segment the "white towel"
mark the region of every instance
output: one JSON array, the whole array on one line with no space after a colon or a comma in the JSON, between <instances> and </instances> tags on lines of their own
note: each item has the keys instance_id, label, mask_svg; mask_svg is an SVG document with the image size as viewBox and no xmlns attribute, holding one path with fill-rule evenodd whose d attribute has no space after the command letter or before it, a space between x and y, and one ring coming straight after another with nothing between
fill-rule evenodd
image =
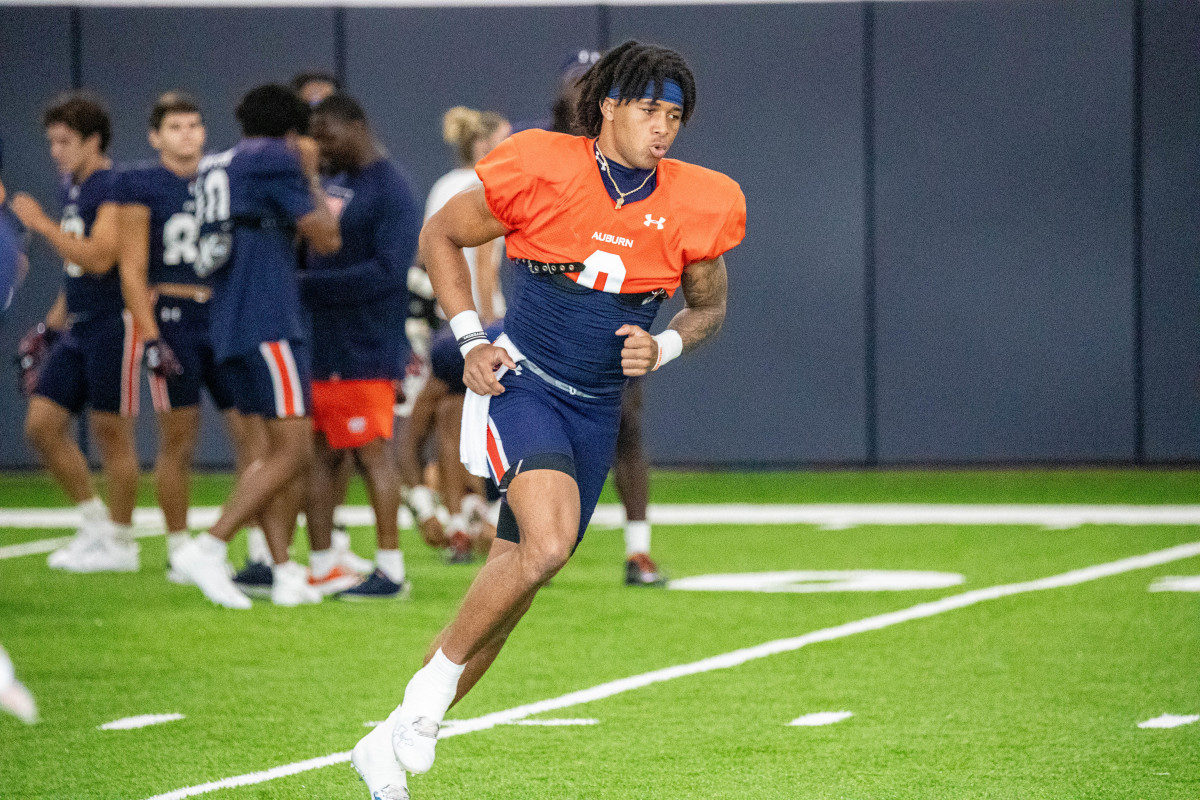
<instances>
[{"instance_id":1,"label":"white towel","mask_svg":"<svg viewBox=\"0 0 1200 800\"><path fill-rule=\"evenodd\" d=\"M462 422L460 432L460 460L471 474L486 478L490 476L487 457L487 436L491 395L480 395L467 388L463 406ZM513 361L518 363L525 358L505 333L501 334L493 344L506 350ZM494 374L498 381L509 369L502 365Z\"/></svg>"}]
</instances>

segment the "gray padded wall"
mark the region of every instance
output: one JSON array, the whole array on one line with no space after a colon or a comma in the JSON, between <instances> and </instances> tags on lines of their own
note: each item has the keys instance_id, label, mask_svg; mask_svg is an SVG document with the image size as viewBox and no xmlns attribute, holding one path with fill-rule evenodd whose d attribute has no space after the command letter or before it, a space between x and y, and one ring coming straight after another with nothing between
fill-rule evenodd
<instances>
[{"instance_id":1,"label":"gray padded wall","mask_svg":"<svg viewBox=\"0 0 1200 800\"><path fill-rule=\"evenodd\" d=\"M51 214L56 213L57 183L39 119L45 103L56 93L71 86L70 11L63 9L0 8L0 133L5 145L3 180L9 192L24 190L39 198ZM33 464L34 455L24 443L23 429L26 401L18 392L15 372L10 360L24 331L42 318L54 300L61 283L62 263L45 244L37 243L31 250L31 272L9 310L0 316L0 467L18 467Z\"/></svg>"},{"instance_id":2,"label":"gray padded wall","mask_svg":"<svg viewBox=\"0 0 1200 800\"><path fill-rule=\"evenodd\" d=\"M1200 88L1200 5L1190 0L1155 0L1145 4L1143 35L1144 182L1143 193L1144 320L1145 451L1147 459L1160 461L1200 459Z\"/></svg>"},{"instance_id":3,"label":"gray padded wall","mask_svg":"<svg viewBox=\"0 0 1200 800\"><path fill-rule=\"evenodd\" d=\"M649 378L647 385L647 449L654 462L800 462L861 461L865 454L864 432L862 6L847 4L803 4L786 6L613 8L611 44L635 38L680 48L697 74L697 114L679 137L671 155L722 171L740 182L748 200L747 239L727 257L731 292L726 325L718 340ZM659 326L670 318L670 309L664 309Z\"/></svg>"},{"instance_id":4,"label":"gray padded wall","mask_svg":"<svg viewBox=\"0 0 1200 800\"><path fill-rule=\"evenodd\" d=\"M225 147L237 136L231 109L242 92L263 80L285 80L299 69L344 67L349 90L363 100L382 137L422 194L454 161L440 139L440 115L454 103L500 110L516 121L545 117L564 53L635 37L677 46L693 61L701 89L697 114L673 154L727 172L742 183L750 202L748 241L730 255L731 295L728 328L713 345L654 376L648 385L648 445L657 463L860 463L871 458L872 429L879 462L1133 461L1137 455L1136 289L1142 289L1144 452L1149 460L1195 460L1200 454L1198 285L1200 182L1200 10L1191 0L1105 0L1086 4L1055 1L611 7L590 6L452 9L85 9L79 12L78 67L83 83L106 94L115 108L117 157L145 158L144 117L155 92L172 87L191 89L207 107L211 147ZM72 82L71 12L62 8L0 8L0 130L7 142L6 182L54 205L54 180L37 115L47 100ZM36 244L31 277L0 324L0 362L54 298L61 268L45 246ZM0 468L34 464L19 434L25 406L7 367L0 378ZM1142 272L1134 256L1135 8L1142 10ZM228 449L214 424L202 444L202 461L222 464ZM140 425L146 457L154 425L146 413ZM875 99L865 118L864 87Z\"/></svg>"},{"instance_id":5,"label":"gray padded wall","mask_svg":"<svg viewBox=\"0 0 1200 800\"><path fill-rule=\"evenodd\" d=\"M1036 2L878 4L876 29L876 147L879 453L881 462L1129 461L1134 455L1131 151L1132 133L1132 10L1125 0L1092 3Z\"/></svg>"},{"instance_id":6,"label":"gray padded wall","mask_svg":"<svg viewBox=\"0 0 1200 800\"><path fill-rule=\"evenodd\" d=\"M594 7L537 8L349 9L346 13L347 48L346 73L347 89L362 101L380 137L413 179L415 189L423 198L437 178L457 165L452 152L441 140L442 114L455 105L501 112L514 122L548 118L560 64L570 50L597 47L598 10Z\"/></svg>"}]
</instances>

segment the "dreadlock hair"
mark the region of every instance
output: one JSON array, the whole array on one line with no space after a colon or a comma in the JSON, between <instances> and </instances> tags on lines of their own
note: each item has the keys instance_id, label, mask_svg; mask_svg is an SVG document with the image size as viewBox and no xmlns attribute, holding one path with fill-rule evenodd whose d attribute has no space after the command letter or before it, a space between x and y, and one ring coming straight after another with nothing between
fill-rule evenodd
<instances>
[{"instance_id":1,"label":"dreadlock hair","mask_svg":"<svg viewBox=\"0 0 1200 800\"><path fill-rule=\"evenodd\" d=\"M160 95L152 109L149 118L149 127L154 130L160 129L167 115L174 113L191 113L200 114L201 110L197 101L189 94L179 91L169 91Z\"/></svg>"},{"instance_id":2,"label":"dreadlock hair","mask_svg":"<svg viewBox=\"0 0 1200 800\"><path fill-rule=\"evenodd\" d=\"M74 91L59 96L43 114L43 127L47 128L54 124L62 124L76 132L85 140L93 135L98 135L100 153L106 153L111 137L111 124L109 115L103 103L98 96L86 91Z\"/></svg>"},{"instance_id":3,"label":"dreadlock hair","mask_svg":"<svg viewBox=\"0 0 1200 800\"><path fill-rule=\"evenodd\" d=\"M685 125L693 113L696 96L694 75L681 55L674 50L630 40L610 51L579 79L580 94L576 108L576 120L585 135L592 137L599 136L603 117L599 106L615 86L619 92L618 103L632 102L631 98L640 98L649 84L654 81L654 99L661 98L664 82L669 80L678 83L683 93L682 121Z\"/></svg>"}]
</instances>

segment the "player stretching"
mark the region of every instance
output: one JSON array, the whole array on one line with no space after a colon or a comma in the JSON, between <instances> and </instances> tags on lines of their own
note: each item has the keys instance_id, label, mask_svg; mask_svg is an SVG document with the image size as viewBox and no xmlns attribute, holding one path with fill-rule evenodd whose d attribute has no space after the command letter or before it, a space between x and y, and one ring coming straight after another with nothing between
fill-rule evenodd
<instances>
[{"instance_id":1,"label":"player stretching","mask_svg":"<svg viewBox=\"0 0 1200 800\"><path fill-rule=\"evenodd\" d=\"M744 236L745 200L736 183L719 173L664 158L695 104L694 78L680 55L670 50L629 42L611 51L582 77L578 115L589 138L531 130L512 136L476 166L484 187L458 195L425 225L421 238L422 256L465 355L464 380L471 392L464 408L463 456L475 472L484 458L506 495L496 540L454 620L434 641L427 663L408 683L401 706L355 746L351 760L376 800L408 798L405 771L422 774L432 766L439 727L448 708L480 679L541 587L566 563L587 527L613 456L625 378L648 373L707 339L720 328L726 309L726 272L722 255ZM489 344L472 307L470 276L460 249L506 235L508 254L521 266L503 336ZM682 285L686 306L657 337L647 333L663 298Z\"/></svg>"},{"instance_id":2,"label":"player stretching","mask_svg":"<svg viewBox=\"0 0 1200 800\"><path fill-rule=\"evenodd\" d=\"M338 93L320 102L313 110L312 131L325 161L337 174L323 182L340 225L343 248L333 256L310 255L300 278L301 296L312 317L313 397L316 455L308 487L308 521L312 582L327 594L346 589L346 599L399 597L405 588L405 570L398 544L397 516L401 492L390 446L393 432L395 393L392 381L400 379L409 354L402 323L407 309L407 271L416 251L421 212L406 181L386 157L372 134L359 103ZM338 564L340 553L332 546L333 508L344 499L344 487L337 475L348 458L361 469L376 519L377 539L376 570L364 581Z\"/></svg>"},{"instance_id":3,"label":"player stretching","mask_svg":"<svg viewBox=\"0 0 1200 800\"><path fill-rule=\"evenodd\" d=\"M319 153L314 141L297 135L306 126L308 109L288 87L268 85L251 90L236 109L244 138L231 150L201 159L195 194L201 229L197 273L215 275L210 332L219 370L235 389L234 403L239 412L265 420L267 451L243 472L213 528L179 547L171 565L196 584L213 603L233 608L250 608L250 599L235 587L225 570L226 546L241 526L257 516L265 528L275 565L271 599L281 606L320 601L320 593L308 586L305 568L289 560L288 549L299 500L292 484L306 472L312 457L309 363L301 323L294 236L299 233L317 253L331 254L341 247L337 221L331 214L318 177Z\"/></svg>"},{"instance_id":4,"label":"player stretching","mask_svg":"<svg viewBox=\"0 0 1200 800\"><path fill-rule=\"evenodd\" d=\"M106 154L111 128L108 114L96 99L75 93L61 99L45 113L43 121L52 156L63 176L61 224L48 217L34 198L18 193L11 201L12 210L26 227L45 238L65 261L65 284L43 324L26 336L21 348L23 374L32 395L25 424L26 436L81 512L82 523L71 543L49 555L50 567L78 572L138 570L138 547L132 536L132 518L139 472L133 424L137 409L141 347L132 318L125 310L116 264L118 207L109 197L114 174ZM109 509L95 495L86 459L68 430L71 416L79 413L90 406L88 421L99 448L104 475L107 479Z\"/></svg>"},{"instance_id":5,"label":"player stretching","mask_svg":"<svg viewBox=\"0 0 1200 800\"><path fill-rule=\"evenodd\" d=\"M120 170L114 181L112 200L120 204L121 279L126 305L134 319L145 350L152 398L159 422L160 444L155 464L156 492L166 521L168 556L188 540L187 517L191 464L200 426L200 390L203 385L226 419L240 466L246 450L240 416L232 407L232 393L216 369L209 333L210 282L197 276L193 267L198 251L198 233L191 188L204 147L205 131L198 103L185 93L169 92L159 96L149 119L149 142L160 153L160 161Z\"/></svg>"}]
</instances>

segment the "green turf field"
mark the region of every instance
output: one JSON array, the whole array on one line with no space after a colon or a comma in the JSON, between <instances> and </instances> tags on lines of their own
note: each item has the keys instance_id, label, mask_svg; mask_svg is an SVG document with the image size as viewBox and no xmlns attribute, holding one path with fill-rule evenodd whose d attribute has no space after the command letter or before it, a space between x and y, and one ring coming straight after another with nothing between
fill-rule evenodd
<instances>
[{"instance_id":1,"label":"green turf field","mask_svg":"<svg viewBox=\"0 0 1200 800\"><path fill-rule=\"evenodd\" d=\"M1137 727L1163 715L1200 715L1200 594L1147 589L1159 577L1200 575L1200 554L1170 549L1200 541L1198 524L1095 524L1058 531L1038 525L863 525L828 531L809 524L703 523L654 527L654 553L676 578L710 574L806 570L920 570L962 575L959 586L901 591L736 592L627 589L619 583L623 550L619 531L594 527L570 564L540 595L489 675L449 717L465 726L440 744L434 770L409 782L414 800L457 798L1200 798L1200 723L1162 729ZM195 786L345 752L394 707L433 634L450 618L475 569L445 565L409 531L401 540L414 590L408 602L277 609L263 602L247 613L212 608L196 590L166 584L162 537L142 539L142 571L133 575L76 576L50 571L42 554L0 559L0 639L38 700L44 721L32 728L0 716L0 798L151 798ZM1200 501L1200 472L1094 470L969 472L655 473L654 503L847 503L1191 505ZM368 797L347 762L201 795L219 800ZM481 717L696 661L694 674L666 674L647 686L616 686L529 716L514 712L493 728L472 722ZM0 508L61 506L63 499L43 477L0 476ZM703 660L779 640L794 640L780 652L720 668ZM137 730L98 731L103 723L142 714L183 714L183 719ZM230 484L225 476L201 476L194 496L197 505L218 504ZM0 528L0 547L68 534L70 530ZM852 712L842 721L812 728L788 723L818 712ZM1062 587L1033 581L1118 562L1108 573L1078 571ZM357 552L372 554L371 530L353 530ZM1011 596L965 595L989 587L1015 585ZM1152 566L1122 560L1171 550ZM593 724L526 725L535 720L588 720Z\"/></svg>"}]
</instances>

